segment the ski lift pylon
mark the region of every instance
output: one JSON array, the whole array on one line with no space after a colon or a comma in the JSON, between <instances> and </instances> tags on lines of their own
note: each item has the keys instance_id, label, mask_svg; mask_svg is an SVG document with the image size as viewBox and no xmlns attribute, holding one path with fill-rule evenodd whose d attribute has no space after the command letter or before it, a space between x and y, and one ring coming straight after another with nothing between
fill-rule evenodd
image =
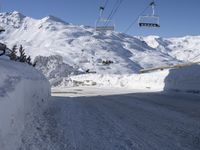
<instances>
[{"instance_id":1,"label":"ski lift pylon","mask_svg":"<svg viewBox=\"0 0 200 150\"><path fill-rule=\"evenodd\" d=\"M146 15L140 16L138 21L139 27L155 28L159 28L160 26L159 16L155 15L155 8L156 4L155 4L154 0L152 0L154 1L149 4L152 10L152 14L150 15Z\"/></svg>"},{"instance_id":2,"label":"ski lift pylon","mask_svg":"<svg viewBox=\"0 0 200 150\"><path fill-rule=\"evenodd\" d=\"M100 6L100 10L99 8L100 14L98 19L95 23L95 30L98 31L114 31L115 29L115 25L113 21L105 18L103 18L103 13L105 8L102 6Z\"/></svg>"}]
</instances>

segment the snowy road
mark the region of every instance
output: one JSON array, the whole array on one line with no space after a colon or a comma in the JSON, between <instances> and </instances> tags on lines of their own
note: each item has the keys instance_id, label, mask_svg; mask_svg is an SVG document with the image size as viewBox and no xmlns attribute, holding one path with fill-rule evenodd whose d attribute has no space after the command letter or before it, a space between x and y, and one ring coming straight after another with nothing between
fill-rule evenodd
<instances>
[{"instance_id":1,"label":"snowy road","mask_svg":"<svg viewBox=\"0 0 200 150\"><path fill-rule=\"evenodd\" d=\"M40 149L71 150L162 150L200 150L200 98L199 96L176 93L177 94L157 93L136 93L132 94L107 96L85 97L74 97L70 98L66 97L52 97L48 108L44 114L47 123L41 125L43 135L36 135L42 139L37 144L41 141ZM31 144L27 144L26 150Z\"/></svg>"}]
</instances>

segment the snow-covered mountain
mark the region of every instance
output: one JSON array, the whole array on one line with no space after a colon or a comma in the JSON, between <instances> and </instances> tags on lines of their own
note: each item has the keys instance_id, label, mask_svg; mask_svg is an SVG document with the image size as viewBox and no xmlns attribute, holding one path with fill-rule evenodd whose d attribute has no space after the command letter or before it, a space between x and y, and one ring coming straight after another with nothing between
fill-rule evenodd
<instances>
[{"instance_id":1,"label":"snow-covered mountain","mask_svg":"<svg viewBox=\"0 0 200 150\"><path fill-rule=\"evenodd\" d=\"M144 40L149 46L169 55L178 60L180 60L186 62L199 62L200 60L200 36L190 36L171 38L163 38L156 36L150 36L146 37L139 37L139 39Z\"/></svg>"},{"instance_id":2,"label":"snow-covered mountain","mask_svg":"<svg viewBox=\"0 0 200 150\"><path fill-rule=\"evenodd\" d=\"M122 33L114 32L97 32L91 27L75 25L65 22L53 16L49 16L42 19L34 19L21 14L17 11L9 13L0 13L0 25L6 29L6 32L0 35L0 41L4 42L11 47L15 44L22 44L26 50L26 51L33 59L37 56L42 56L46 57L54 55L57 56L62 56L62 64L59 68L58 66L60 62L54 60L54 66L48 68L55 72L61 71L63 77L63 70L68 71L62 68L65 66L71 70L75 69L77 71L83 70L84 71L88 70L95 72L104 74L109 73L119 74L136 73L143 68L155 67L172 64L190 61L200 61L200 36L189 36L181 38L162 38L157 36L141 37L133 37ZM48 63L44 61L39 61L40 70L44 71L49 74L49 71L44 69ZM56 57L49 57L55 60ZM65 76L69 75L68 72ZM112 62L107 64L106 62Z\"/></svg>"}]
</instances>

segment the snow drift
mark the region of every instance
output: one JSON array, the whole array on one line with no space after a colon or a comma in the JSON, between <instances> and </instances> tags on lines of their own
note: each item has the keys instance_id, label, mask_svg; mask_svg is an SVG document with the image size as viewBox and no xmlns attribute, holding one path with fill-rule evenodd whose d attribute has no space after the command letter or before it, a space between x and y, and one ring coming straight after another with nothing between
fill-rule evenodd
<instances>
[{"instance_id":1,"label":"snow drift","mask_svg":"<svg viewBox=\"0 0 200 150\"><path fill-rule=\"evenodd\" d=\"M45 103L50 95L50 87L48 82L43 75L36 70L32 67L28 65L0 58L0 63L0 119L0 148L4 150L12 150L17 149L21 141L21 135L23 131L25 124L25 120L30 119L30 118L34 112L38 112L41 108L41 107L45 106Z\"/></svg>"}]
</instances>

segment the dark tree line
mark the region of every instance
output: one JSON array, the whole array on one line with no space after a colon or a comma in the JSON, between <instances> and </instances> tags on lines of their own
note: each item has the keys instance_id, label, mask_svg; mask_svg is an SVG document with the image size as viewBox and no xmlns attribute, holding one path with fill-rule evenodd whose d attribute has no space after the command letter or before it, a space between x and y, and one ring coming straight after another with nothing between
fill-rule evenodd
<instances>
[{"instance_id":1,"label":"dark tree line","mask_svg":"<svg viewBox=\"0 0 200 150\"><path fill-rule=\"evenodd\" d=\"M36 62L33 63L30 56L28 56L25 54L25 50L21 44L19 48L18 49L17 45L14 45L12 49L11 48L11 52L8 56L10 57L10 60L21 62L26 63L33 66L34 67L36 66ZM19 55L17 55L17 52L19 52Z\"/></svg>"}]
</instances>

